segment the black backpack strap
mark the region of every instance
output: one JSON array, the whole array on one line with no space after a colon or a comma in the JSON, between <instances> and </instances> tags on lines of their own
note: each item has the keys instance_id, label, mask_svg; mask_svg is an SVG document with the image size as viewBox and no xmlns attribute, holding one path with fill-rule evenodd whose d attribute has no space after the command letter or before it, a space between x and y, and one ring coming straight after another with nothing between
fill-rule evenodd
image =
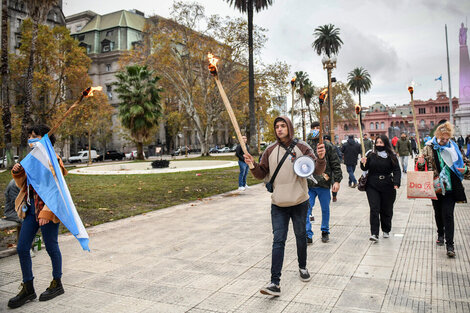
<instances>
[{"instance_id":1,"label":"black backpack strap","mask_svg":"<svg viewBox=\"0 0 470 313\"><path fill-rule=\"evenodd\" d=\"M272 185L281 167L288 155L293 153L293 150L295 146L298 142L298 140L299 139L295 138L286 150L286 152L283 157L280 161L274 173L269 182ZM295 153L293 156L295 157Z\"/></svg>"}]
</instances>

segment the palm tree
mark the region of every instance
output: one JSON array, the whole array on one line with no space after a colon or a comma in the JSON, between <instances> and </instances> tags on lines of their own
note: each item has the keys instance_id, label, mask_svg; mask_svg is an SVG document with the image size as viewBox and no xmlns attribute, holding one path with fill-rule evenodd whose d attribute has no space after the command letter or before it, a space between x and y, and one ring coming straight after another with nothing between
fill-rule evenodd
<instances>
[{"instance_id":1,"label":"palm tree","mask_svg":"<svg viewBox=\"0 0 470 313\"><path fill-rule=\"evenodd\" d=\"M311 81L308 79L307 79L303 87L303 96L305 100L306 105L309 113L309 116L310 126L313 122L312 114L310 106L311 100L314 96L315 92L315 88Z\"/></svg>"},{"instance_id":2,"label":"palm tree","mask_svg":"<svg viewBox=\"0 0 470 313\"><path fill-rule=\"evenodd\" d=\"M366 93L371 89L372 84L369 73L363 67L359 67L354 69L348 73L348 82L347 84L349 89L355 94L359 94L359 104L361 107L361 93Z\"/></svg>"},{"instance_id":3,"label":"palm tree","mask_svg":"<svg viewBox=\"0 0 470 313\"><path fill-rule=\"evenodd\" d=\"M5 155L7 156L7 168L11 168L13 165L13 161L11 151L11 139L12 141L11 130L12 126L11 121L11 115L9 93L8 57L8 7L7 0L2 0L2 4L1 37L2 38L1 45L1 69L2 89L1 93L2 109L2 117L4 132Z\"/></svg>"},{"instance_id":4,"label":"palm tree","mask_svg":"<svg viewBox=\"0 0 470 313\"><path fill-rule=\"evenodd\" d=\"M162 89L156 85L160 78L154 74L154 71L148 70L146 66L133 65L126 67L126 69L116 74L118 81L113 84L117 87L116 91L121 102L119 104L119 115L122 125L130 131L132 137L137 144L137 159L144 160L143 149L143 142L149 138L152 129L158 125L158 120L162 113L162 108L160 102L160 93Z\"/></svg>"},{"instance_id":5,"label":"palm tree","mask_svg":"<svg viewBox=\"0 0 470 313\"><path fill-rule=\"evenodd\" d=\"M313 35L317 38L315 40L312 44L312 46L318 55L325 53L330 58L333 54L337 54L343 43L340 37L339 38L339 33L340 29L335 27L332 23L327 25L319 26L315 30Z\"/></svg>"},{"instance_id":6,"label":"palm tree","mask_svg":"<svg viewBox=\"0 0 470 313\"><path fill-rule=\"evenodd\" d=\"M232 6L240 11L240 12L248 14L248 37L249 59L249 129L249 133L248 140L250 147L250 151L256 151L256 142L253 138L256 132L255 96L254 85L254 71L253 48L253 10L256 10L257 13L264 9L268 8L274 2L271 0L224 0Z\"/></svg>"},{"instance_id":7,"label":"palm tree","mask_svg":"<svg viewBox=\"0 0 470 313\"><path fill-rule=\"evenodd\" d=\"M303 140L305 141L306 139L305 115L305 114L303 106L304 92L304 87L307 81L309 81L307 72L299 71L295 72L296 80L296 84L298 87L297 93L298 92L300 96L301 105L302 127Z\"/></svg>"},{"instance_id":8,"label":"palm tree","mask_svg":"<svg viewBox=\"0 0 470 313\"><path fill-rule=\"evenodd\" d=\"M27 129L30 125L32 121L31 115L31 111L33 88L33 83L34 59L36 51L36 43L39 25L44 23L47 19L47 15L52 8L54 6L58 4L58 0L26 0L25 4L33 23L32 35L29 58L29 62L26 73L25 84L25 98L20 146L20 157L22 157L25 152L25 148L27 143Z\"/></svg>"}]
</instances>

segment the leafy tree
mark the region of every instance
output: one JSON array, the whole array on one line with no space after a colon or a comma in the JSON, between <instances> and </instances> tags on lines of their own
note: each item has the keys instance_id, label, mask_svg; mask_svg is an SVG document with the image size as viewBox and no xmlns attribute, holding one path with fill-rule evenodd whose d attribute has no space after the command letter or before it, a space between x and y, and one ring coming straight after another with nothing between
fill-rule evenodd
<instances>
[{"instance_id":1,"label":"leafy tree","mask_svg":"<svg viewBox=\"0 0 470 313\"><path fill-rule=\"evenodd\" d=\"M156 85L160 79L153 71L144 66L135 65L126 67L126 69L116 74L118 81L114 84L120 100L119 107L119 115L122 125L130 131L133 138L137 144L137 159L144 160L143 149L143 142L149 138L151 132L158 124L158 120L161 115L162 109L160 103L160 93L162 89Z\"/></svg>"},{"instance_id":2,"label":"leafy tree","mask_svg":"<svg viewBox=\"0 0 470 313\"><path fill-rule=\"evenodd\" d=\"M340 29L335 27L332 23L327 25L317 27L314 32L315 40L312 44L312 46L318 55L325 53L329 58L333 54L337 54L343 42L339 36Z\"/></svg>"},{"instance_id":3,"label":"leafy tree","mask_svg":"<svg viewBox=\"0 0 470 313\"><path fill-rule=\"evenodd\" d=\"M299 99L301 103L301 108L302 126L302 130L303 140L306 140L305 116L303 111L304 89L305 84L309 81L307 72L299 71L295 73L296 81L296 86L298 86L297 92L300 95Z\"/></svg>"},{"instance_id":4,"label":"leafy tree","mask_svg":"<svg viewBox=\"0 0 470 313\"><path fill-rule=\"evenodd\" d=\"M28 138L27 130L28 126L32 123L31 112L33 97L33 80L34 66L36 54L36 42L38 35L38 31L39 25L44 23L46 21L47 15L53 6L58 4L58 0L25 0L25 4L30 17L33 22L31 41L28 59L28 65L26 70L25 85L25 98L23 114L21 139L20 146L20 156L21 158L26 151L25 150L27 143L27 136Z\"/></svg>"},{"instance_id":5,"label":"leafy tree","mask_svg":"<svg viewBox=\"0 0 470 313\"><path fill-rule=\"evenodd\" d=\"M372 84L369 73L363 67L359 67L354 69L348 73L348 84L347 82L348 87L354 94L358 94L359 98L359 105L362 106L361 101L361 93L366 93L371 89Z\"/></svg>"},{"instance_id":6,"label":"leafy tree","mask_svg":"<svg viewBox=\"0 0 470 313\"><path fill-rule=\"evenodd\" d=\"M254 78L255 74L254 69L253 46L253 16L254 10L258 12L269 7L273 1L271 0L225 0L232 6L238 10L243 13L247 13L248 17L248 37L249 59L249 108L250 116L249 114L250 123L249 134L248 139L253 152L255 143L253 139L255 134L255 123L256 125L255 116L255 93Z\"/></svg>"}]
</instances>

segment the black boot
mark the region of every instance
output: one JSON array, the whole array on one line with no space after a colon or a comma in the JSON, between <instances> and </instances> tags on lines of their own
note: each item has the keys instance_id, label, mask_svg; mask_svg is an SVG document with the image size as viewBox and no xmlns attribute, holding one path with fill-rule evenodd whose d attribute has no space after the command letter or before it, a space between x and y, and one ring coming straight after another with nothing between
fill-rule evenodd
<instances>
[{"instance_id":1,"label":"black boot","mask_svg":"<svg viewBox=\"0 0 470 313\"><path fill-rule=\"evenodd\" d=\"M52 299L59 295L63 294L64 292L63 285L62 287L61 279L58 279L54 278L51 283L49 287L46 290L46 291L41 294L39 298L39 301L47 301Z\"/></svg>"},{"instance_id":2,"label":"black boot","mask_svg":"<svg viewBox=\"0 0 470 313\"><path fill-rule=\"evenodd\" d=\"M447 256L451 258L455 257L455 250L453 245L447 245Z\"/></svg>"},{"instance_id":3,"label":"black boot","mask_svg":"<svg viewBox=\"0 0 470 313\"><path fill-rule=\"evenodd\" d=\"M37 297L34 288L33 284L33 280L29 281L21 284L22 288L18 295L10 299L8 303L8 307L13 308L17 308L21 306L27 302L27 301L35 299Z\"/></svg>"}]
</instances>

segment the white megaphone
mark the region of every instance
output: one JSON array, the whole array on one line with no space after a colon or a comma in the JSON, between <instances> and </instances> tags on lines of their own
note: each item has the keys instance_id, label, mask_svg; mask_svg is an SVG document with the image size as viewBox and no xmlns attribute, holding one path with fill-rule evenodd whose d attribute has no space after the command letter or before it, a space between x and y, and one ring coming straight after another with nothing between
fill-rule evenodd
<instances>
[{"instance_id":1,"label":"white megaphone","mask_svg":"<svg viewBox=\"0 0 470 313\"><path fill-rule=\"evenodd\" d=\"M304 155L297 158L296 159L293 165L294 167L294 172L299 176L305 178L311 176L313 173L315 168L315 164L314 159L309 156Z\"/></svg>"}]
</instances>

